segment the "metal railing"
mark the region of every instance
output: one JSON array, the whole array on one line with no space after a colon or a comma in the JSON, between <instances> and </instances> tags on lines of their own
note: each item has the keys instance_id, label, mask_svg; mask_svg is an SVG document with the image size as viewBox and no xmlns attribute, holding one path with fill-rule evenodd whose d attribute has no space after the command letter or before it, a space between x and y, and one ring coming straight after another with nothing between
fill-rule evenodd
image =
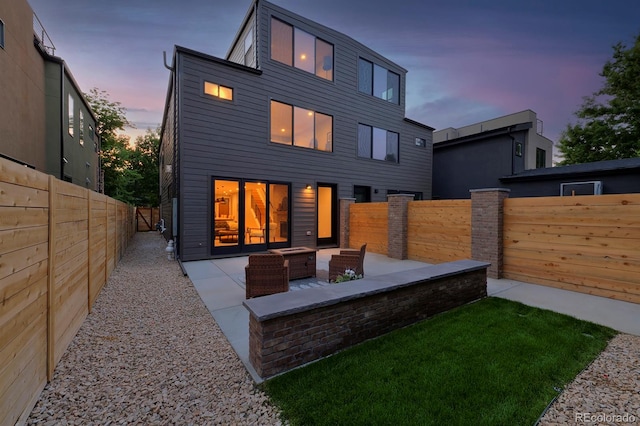
<instances>
[{"instance_id":1,"label":"metal railing","mask_svg":"<svg viewBox=\"0 0 640 426\"><path fill-rule=\"evenodd\" d=\"M35 13L33 13L33 26L34 34L36 38L39 42L42 48L49 54L53 56L55 53L55 46L53 42L49 36L41 22Z\"/></svg>"}]
</instances>

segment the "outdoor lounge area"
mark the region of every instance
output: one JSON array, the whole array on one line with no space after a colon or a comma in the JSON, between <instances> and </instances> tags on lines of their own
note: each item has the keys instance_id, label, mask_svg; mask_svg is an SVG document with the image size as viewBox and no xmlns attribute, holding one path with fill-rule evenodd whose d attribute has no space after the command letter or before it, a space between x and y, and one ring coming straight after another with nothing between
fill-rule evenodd
<instances>
[{"instance_id":1,"label":"outdoor lounge area","mask_svg":"<svg viewBox=\"0 0 640 426\"><path fill-rule=\"evenodd\" d=\"M183 263L183 267L218 324L249 371L257 382L261 382L264 378L255 371L249 359L249 312L243 304L246 300L246 268L248 264L248 256L189 262ZM340 255L340 248L317 250L316 255L316 276L312 277L290 280L288 293L292 293L311 288L348 286L352 283L331 284L328 280L329 264L333 255ZM368 278L393 273L405 272L430 266L426 263L409 260L399 260L375 253L366 253L363 266ZM259 301L262 297L251 299Z\"/></svg>"}]
</instances>

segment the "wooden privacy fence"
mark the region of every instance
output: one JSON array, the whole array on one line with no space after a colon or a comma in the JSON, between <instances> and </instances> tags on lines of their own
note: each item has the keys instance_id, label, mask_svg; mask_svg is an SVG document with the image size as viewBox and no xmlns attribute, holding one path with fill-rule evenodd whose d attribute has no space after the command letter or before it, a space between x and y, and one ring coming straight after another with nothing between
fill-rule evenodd
<instances>
[{"instance_id":1,"label":"wooden privacy fence","mask_svg":"<svg viewBox=\"0 0 640 426\"><path fill-rule=\"evenodd\" d=\"M408 221L405 235L388 235L389 206L387 202L351 204L349 208L349 247L356 248L367 242L367 251L388 255L389 245L389 238L406 238L408 259L429 263L440 263L471 258L471 200L443 200L427 201L409 201L408 206Z\"/></svg>"},{"instance_id":2,"label":"wooden privacy fence","mask_svg":"<svg viewBox=\"0 0 640 426\"><path fill-rule=\"evenodd\" d=\"M350 230L349 237L349 246L358 248L363 244L367 243L367 251L383 254L387 255L388 239L388 203L384 202L378 202L376 203L359 203L350 205L349 220L349 226Z\"/></svg>"},{"instance_id":3,"label":"wooden privacy fence","mask_svg":"<svg viewBox=\"0 0 640 426\"><path fill-rule=\"evenodd\" d=\"M627 301L640 303L640 194L508 199L504 202L504 277L527 282L535 283Z\"/></svg>"},{"instance_id":4,"label":"wooden privacy fence","mask_svg":"<svg viewBox=\"0 0 640 426\"><path fill-rule=\"evenodd\" d=\"M0 424L13 424L27 417L47 381L51 379L55 367L78 330L127 245L135 230L134 208L112 199L0 158Z\"/></svg>"},{"instance_id":5,"label":"wooden privacy fence","mask_svg":"<svg viewBox=\"0 0 640 426\"><path fill-rule=\"evenodd\" d=\"M429 263L441 263L464 259L471 259L471 200L435 200L433 201L413 201L409 203L408 218L407 246L409 259Z\"/></svg>"}]
</instances>

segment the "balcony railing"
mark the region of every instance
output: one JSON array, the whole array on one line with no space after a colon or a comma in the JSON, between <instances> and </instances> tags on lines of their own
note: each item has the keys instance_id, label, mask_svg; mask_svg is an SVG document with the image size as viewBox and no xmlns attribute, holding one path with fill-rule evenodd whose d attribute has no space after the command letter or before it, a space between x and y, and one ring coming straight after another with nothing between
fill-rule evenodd
<instances>
[{"instance_id":1,"label":"balcony railing","mask_svg":"<svg viewBox=\"0 0 640 426\"><path fill-rule=\"evenodd\" d=\"M40 45L47 53L53 56L55 53L55 46L53 42L49 36L41 22L35 13L33 13L33 26L34 34Z\"/></svg>"}]
</instances>

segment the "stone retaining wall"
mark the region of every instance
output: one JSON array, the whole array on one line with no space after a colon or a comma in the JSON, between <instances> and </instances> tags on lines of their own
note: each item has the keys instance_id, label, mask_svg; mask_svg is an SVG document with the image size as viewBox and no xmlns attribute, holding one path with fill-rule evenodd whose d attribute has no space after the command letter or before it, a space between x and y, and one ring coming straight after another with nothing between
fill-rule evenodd
<instances>
[{"instance_id":1,"label":"stone retaining wall","mask_svg":"<svg viewBox=\"0 0 640 426\"><path fill-rule=\"evenodd\" d=\"M354 345L467 303L487 297L486 280L488 263L470 260L461 260L422 268L362 279L356 281L318 288L278 294L247 300L243 303L250 312L249 359L259 376L266 378L329 355Z\"/></svg>"}]
</instances>

